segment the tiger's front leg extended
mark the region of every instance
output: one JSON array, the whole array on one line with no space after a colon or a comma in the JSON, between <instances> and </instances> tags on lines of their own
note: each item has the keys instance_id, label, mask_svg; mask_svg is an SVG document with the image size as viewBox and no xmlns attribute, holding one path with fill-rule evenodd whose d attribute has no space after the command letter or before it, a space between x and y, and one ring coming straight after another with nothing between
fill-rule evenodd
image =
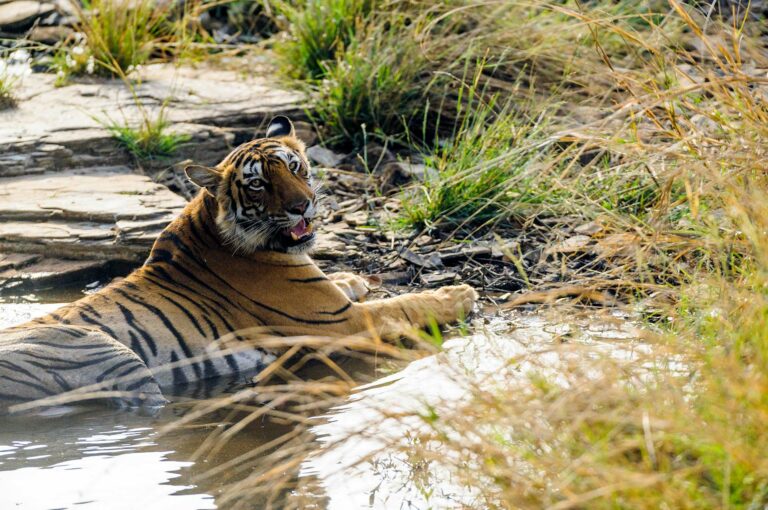
<instances>
[{"instance_id":1,"label":"tiger's front leg extended","mask_svg":"<svg viewBox=\"0 0 768 510\"><path fill-rule=\"evenodd\" d=\"M423 292L403 295L391 298L355 304L352 309L354 323L358 331L369 331L373 329L382 339L393 340L405 336L415 328L424 328L434 321L439 325L451 324L467 316L471 311L478 297L477 293L469 285L457 285Z\"/></svg>"}]
</instances>

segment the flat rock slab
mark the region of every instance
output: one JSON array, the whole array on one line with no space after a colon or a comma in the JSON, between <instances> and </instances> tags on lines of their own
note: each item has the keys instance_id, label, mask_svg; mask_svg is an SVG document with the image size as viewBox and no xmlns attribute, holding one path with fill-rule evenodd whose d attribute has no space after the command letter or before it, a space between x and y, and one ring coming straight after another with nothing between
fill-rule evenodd
<instances>
[{"instance_id":1,"label":"flat rock slab","mask_svg":"<svg viewBox=\"0 0 768 510\"><path fill-rule=\"evenodd\" d=\"M185 207L185 200L147 177L133 173L128 167L101 167L88 169L0 179L0 251L11 254L34 254L71 259L141 261L147 254L157 235Z\"/></svg>"},{"instance_id":2,"label":"flat rock slab","mask_svg":"<svg viewBox=\"0 0 768 510\"><path fill-rule=\"evenodd\" d=\"M16 30L28 28L35 20L56 10L53 5L33 0L18 0L0 5L0 29L7 30Z\"/></svg>"},{"instance_id":3,"label":"flat rock slab","mask_svg":"<svg viewBox=\"0 0 768 510\"><path fill-rule=\"evenodd\" d=\"M155 119L164 104L166 119L171 123L184 123L206 129L206 125L245 128L256 135L274 115L302 116L304 111L304 96L297 92L280 89L263 77L268 75L266 64L260 69L256 65L253 75L245 76L234 71L207 68L179 68L166 64L146 65L134 85L135 93L143 106L138 107L131 91L120 79L93 79L88 83L75 83L62 87L54 87L55 75L37 73L26 77L18 93L18 108L0 111L0 177L80 167L129 163L128 154L118 146L104 125L111 123L137 125L146 116Z\"/></svg>"}]
</instances>

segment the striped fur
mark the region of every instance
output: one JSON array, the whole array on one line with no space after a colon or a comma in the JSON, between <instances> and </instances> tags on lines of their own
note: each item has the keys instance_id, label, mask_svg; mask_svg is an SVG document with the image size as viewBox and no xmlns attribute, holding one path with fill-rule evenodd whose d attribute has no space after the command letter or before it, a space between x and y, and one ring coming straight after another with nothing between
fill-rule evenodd
<instances>
[{"instance_id":1,"label":"striped fur","mask_svg":"<svg viewBox=\"0 0 768 510\"><path fill-rule=\"evenodd\" d=\"M302 143L294 138L292 127L286 132L272 130L272 138L259 139L236 148L216 169L190 169L190 177L204 188L160 235L144 265L124 279L48 315L0 333L0 406L47 397L85 387L121 403L161 403L163 399L158 385L179 384L212 377L258 371L280 354L260 347L256 333L279 336L376 334L395 339L412 326L423 327L433 319L441 324L451 322L470 310L477 296L471 288L465 285L361 303L355 301L368 293L363 278L348 274L325 276L306 254L315 237L310 227L315 208L315 195ZM286 235L290 230L305 232L298 240Z\"/></svg>"}]
</instances>

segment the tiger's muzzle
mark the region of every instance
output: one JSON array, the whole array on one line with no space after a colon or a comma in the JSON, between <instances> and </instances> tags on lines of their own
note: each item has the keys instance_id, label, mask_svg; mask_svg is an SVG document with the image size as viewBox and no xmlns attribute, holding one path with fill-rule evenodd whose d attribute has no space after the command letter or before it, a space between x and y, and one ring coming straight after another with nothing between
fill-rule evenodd
<instances>
[{"instance_id":1,"label":"tiger's muzzle","mask_svg":"<svg viewBox=\"0 0 768 510\"><path fill-rule=\"evenodd\" d=\"M313 200L306 200L292 205L286 208L286 216L294 222L292 226L281 229L278 234L281 238L281 242L288 252L295 253L302 252L308 250L314 243L316 238L316 234L314 230L313 220L315 215L315 206Z\"/></svg>"}]
</instances>

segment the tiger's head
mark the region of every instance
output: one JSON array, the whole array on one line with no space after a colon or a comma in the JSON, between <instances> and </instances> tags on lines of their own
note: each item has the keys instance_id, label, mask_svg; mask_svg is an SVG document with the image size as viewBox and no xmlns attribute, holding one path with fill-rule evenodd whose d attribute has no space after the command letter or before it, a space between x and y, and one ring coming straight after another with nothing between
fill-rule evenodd
<instances>
[{"instance_id":1,"label":"tiger's head","mask_svg":"<svg viewBox=\"0 0 768 510\"><path fill-rule=\"evenodd\" d=\"M188 178L216 198L217 205L216 222L223 239L237 252L250 253L260 250L278 251L296 254L305 252L311 248L316 240L312 222L316 213L316 189L313 184L303 142L296 138L293 124L287 117L277 116L269 124L265 138L256 139L239 146L214 168L192 165L185 168Z\"/></svg>"}]
</instances>

